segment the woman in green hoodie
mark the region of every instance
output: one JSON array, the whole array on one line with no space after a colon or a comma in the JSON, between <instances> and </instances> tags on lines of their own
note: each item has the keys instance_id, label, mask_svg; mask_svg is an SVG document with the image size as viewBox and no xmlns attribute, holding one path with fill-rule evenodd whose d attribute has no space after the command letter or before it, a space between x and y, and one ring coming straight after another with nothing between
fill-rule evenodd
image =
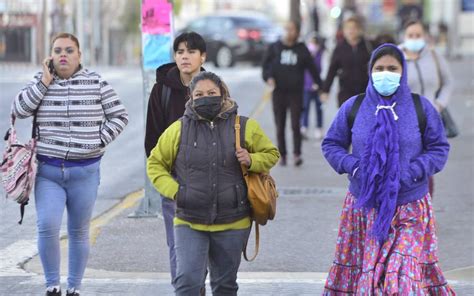
<instances>
[{"instance_id":1,"label":"woman in green hoodie","mask_svg":"<svg viewBox=\"0 0 474 296\"><path fill-rule=\"evenodd\" d=\"M152 183L163 196L176 200L175 229L175 247L177 259L177 275L174 283L176 295L198 295L205 278L208 263L213 295L237 295L237 273L240 263L242 250L250 232L250 206L247 196L246 184L241 171L241 165L247 166L250 172L268 172L278 161L280 154L255 120L241 117L241 141L243 148L237 151L235 147L235 121L238 105L230 98L228 88L218 76L210 72L202 72L193 78L190 84L191 99L186 105L184 116L173 124L163 133L148 159L147 172Z\"/></svg>"}]
</instances>

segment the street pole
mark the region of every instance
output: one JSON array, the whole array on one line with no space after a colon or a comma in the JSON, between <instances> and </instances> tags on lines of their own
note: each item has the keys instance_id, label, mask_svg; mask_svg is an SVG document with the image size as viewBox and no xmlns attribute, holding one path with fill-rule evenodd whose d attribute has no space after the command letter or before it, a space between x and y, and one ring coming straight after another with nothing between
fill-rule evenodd
<instances>
[{"instance_id":1,"label":"street pole","mask_svg":"<svg viewBox=\"0 0 474 296\"><path fill-rule=\"evenodd\" d=\"M290 21L292 21L296 23L301 24L300 4L300 0L290 0Z\"/></svg>"},{"instance_id":2,"label":"street pole","mask_svg":"<svg viewBox=\"0 0 474 296\"><path fill-rule=\"evenodd\" d=\"M144 105L144 118L146 118L149 95L156 79L155 70L158 66L171 61L170 51L173 25L172 14L172 5L163 0L143 0L141 12L142 32L142 71L143 83ZM151 183L145 170L145 179L144 196L137 210L129 215L128 218L144 218L161 216L161 199L160 195ZM169 11L169 15L163 14L164 11ZM146 15L142 15L145 9ZM157 52L161 52L156 56L154 56ZM170 19L160 19L160 17ZM155 59L150 59L152 55ZM146 166L146 158L145 160L145 168Z\"/></svg>"}]
</instances>

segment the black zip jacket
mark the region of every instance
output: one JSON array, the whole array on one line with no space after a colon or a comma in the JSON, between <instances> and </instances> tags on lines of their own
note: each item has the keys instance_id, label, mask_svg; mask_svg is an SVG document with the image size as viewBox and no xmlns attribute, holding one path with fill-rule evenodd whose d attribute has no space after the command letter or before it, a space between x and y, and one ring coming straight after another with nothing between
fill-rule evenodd
<instances>
[{"instance_id":1,"label":"black zip jacket","mask_svg":"<svg viewBox=\"0 0 474 296\"><path fill-rule=\"evenodd\" d=\"M332 54L329 69L323 86L321 91L328 93L330 90L335 77L339 75L339 89L338 100L340 105L352 96L365 92L368 82L368 65L371 54L371 44L364 39L361 39L357 46L354 48L345 40L337 45Z\"/></svg>"},{"instance_id":2,"label":"black zip jacket","mask_svg":"<svg viewBox=\"0 0 474 296\"><path fill-rule=\"evenodd\" d=\"M145 148L146 156L148 157L155 146L162 133L174 122L183 116L185 108L185 104L189 97L189 89L181 82L179 69L177 67L176 63L168 63L157 68L156 73L156 81L151 92L148 103L145 137ZM170 99L167 105L167 110L163 110L164 105L162 96L163 84L170 88ZM205 71L202 67L201 71Z\"/></svg>"}]
</instances>

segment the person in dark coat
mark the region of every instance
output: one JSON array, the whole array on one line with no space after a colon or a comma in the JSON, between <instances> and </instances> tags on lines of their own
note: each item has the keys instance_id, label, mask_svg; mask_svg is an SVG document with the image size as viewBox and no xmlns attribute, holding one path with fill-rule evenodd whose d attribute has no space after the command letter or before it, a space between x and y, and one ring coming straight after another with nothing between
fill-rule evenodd
<instances>
[{"instance_id":1,"label":"person in dark coat","mask_svg":"<svg viewBox=\"0 0 474 296\"><path fill-rule=\"evenodd\" d=\"M321 87L321 79L318 70L308 49L304 43L298 41L300 30L300 24L293 22L288 22L285 29L286 33L285 37L280 41L273 43L268 49L264 57L262 73L263 79L273 90L273 108L277 131L278 147L281 154L281 165L286 165L287 161L287 154L285 136L286 115L289 108L291 115L291 123L293 134L294 162L296 166L300 166L303 162L301 155L301 145L302 139L300 131L300 118L303 105L303 99L304 77L305 70L309 70L314 83Z\"/></svg>"},{"instance_id":2,"label":"person in dark coat","mask_svg":"<svg viewBox=\"0 0 474 296\"><path fill-rule=\"evenodd\" d=\"M325 103L328 99L328 95L335 77L339 76L339 81L338 106L340 107L347 99L357 94L364 92L368 82L368 78L367 67L372 49L371 43L363 38L361 22L355 17L351 17L346 20L343 26L344 36L344 40L336 46L332 54L328 72L322 88L321 101Z\"/></svg>"}]
</instances>

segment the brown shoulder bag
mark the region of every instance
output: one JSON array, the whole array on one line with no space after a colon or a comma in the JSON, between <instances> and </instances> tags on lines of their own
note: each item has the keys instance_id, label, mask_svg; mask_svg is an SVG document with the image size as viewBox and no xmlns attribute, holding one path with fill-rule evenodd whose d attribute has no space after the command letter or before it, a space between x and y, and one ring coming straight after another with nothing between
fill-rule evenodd
<instances>
[{"instance_id":1,"label":"brown shoulder bag","mask_svg":"<svg viewBox=\"0 0 474 296\"><path fill-rule=\"evenodd\" d=\"M247 196L251 206L251 219L256 222L255 224L256 242L255 253L249 260L248 258L246 249L248 241L245 244L243 254L246 261L253 261L257 256L259 248L259 225L265 225L268 220L273 220L276 212L276 200L278 196L274 179L267 173L259 173L249 172L247 166L241 165L243 175L247 185ZM238 114L235 119L235 143L237 150L241 148L240 137L240 117Z\"/></svg>"}]
</instances>

